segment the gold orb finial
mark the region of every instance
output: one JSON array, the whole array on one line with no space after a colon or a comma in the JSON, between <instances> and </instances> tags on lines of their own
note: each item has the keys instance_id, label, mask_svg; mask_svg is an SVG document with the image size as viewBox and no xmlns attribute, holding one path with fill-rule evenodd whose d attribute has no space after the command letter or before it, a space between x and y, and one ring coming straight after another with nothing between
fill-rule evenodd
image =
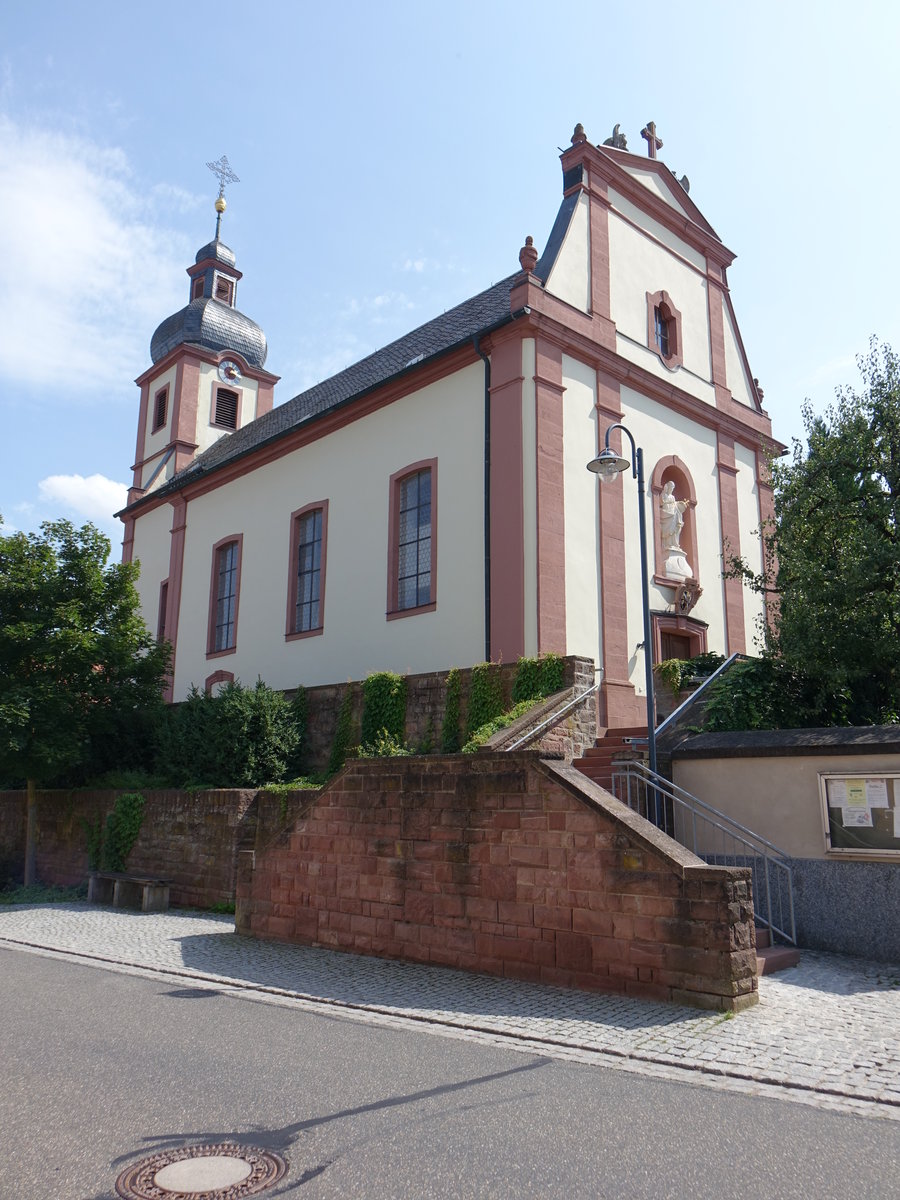
<instances>
[{"instance_id":1,"label":"gold orb finial","mask_svg":"<svg viewBox=\"0 0 900 1200\"><path fill-rule=\"evenodd\" d=\"M219 214L223 213L226 209L227 205L224 196L218 196L215 202L215 209Z\"/></svg>"}]
</instances>

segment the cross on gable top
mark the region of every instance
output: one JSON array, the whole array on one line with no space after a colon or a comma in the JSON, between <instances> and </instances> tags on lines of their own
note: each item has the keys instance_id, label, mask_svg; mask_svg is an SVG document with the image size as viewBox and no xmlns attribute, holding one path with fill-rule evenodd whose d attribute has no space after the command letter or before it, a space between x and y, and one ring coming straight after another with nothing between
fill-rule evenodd
<instances>
[{"instance_id":1,"label":"cross on gable top","mask_svg":"<svg viewBox=\"0 0 900 1200\"><path fill-rule=\"evenodd\" d=\"M656 159L657 155L657 150L663 148L663 141L657 137L656 132L655 122L650 120L641 132L641 136L648 142L648 154L650 158Z\"/></svg>"}]
</instances>

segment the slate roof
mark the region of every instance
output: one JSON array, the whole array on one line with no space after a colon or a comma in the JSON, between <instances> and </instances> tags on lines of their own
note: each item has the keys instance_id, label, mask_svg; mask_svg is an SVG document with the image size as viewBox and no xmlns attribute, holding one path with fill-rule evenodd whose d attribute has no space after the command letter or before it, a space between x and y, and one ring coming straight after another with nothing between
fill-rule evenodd
<instances>
[{"instance_id":1,"label":"slate roof","mask_svg":"<svg viewBox=\"0 0 900 1200\"><path fill-rule=\"evenodd\" d=\"M223 437L153 494L158 496L177 491L191 481L286 435L302 424L350 402L424 362L438 357L511 320L510 291L518 272L473 297L258 418L230 435Z\"/></svg>"}]
</instances>

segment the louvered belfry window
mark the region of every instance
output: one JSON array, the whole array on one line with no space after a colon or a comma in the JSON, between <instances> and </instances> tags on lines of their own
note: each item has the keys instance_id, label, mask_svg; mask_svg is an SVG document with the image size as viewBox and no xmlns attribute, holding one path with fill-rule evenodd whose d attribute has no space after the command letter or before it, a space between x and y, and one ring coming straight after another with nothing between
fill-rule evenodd
<instances>
[{"instance_id":1,"label":"louvered belfry window","mask_svg":"<svg viewBox=\"0 0 900 1200\"><path fill-rule=\"evenodd\" d=\"M219 387L216 392L214 424L223 428L236 429L237 425L238 393Z\"/></svg>"}]
</instances>

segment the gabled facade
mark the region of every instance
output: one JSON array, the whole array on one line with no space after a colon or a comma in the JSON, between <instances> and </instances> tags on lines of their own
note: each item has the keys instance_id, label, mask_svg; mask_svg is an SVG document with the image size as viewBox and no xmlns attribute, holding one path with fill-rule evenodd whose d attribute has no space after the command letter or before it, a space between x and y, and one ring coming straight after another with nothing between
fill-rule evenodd
<instances>
[{"instance_id":1,"label":"gabled facade","mask_svg":"<svg viewBox=\"0 0 900 1200\"><path fill-rule=\"evenodd\" d=\"M272 377L232 313L238 274L217 240L197 255L190 287L205 290L156 332L153 367L138 379L142 397L134 484L125 511L125 557L141 560L141 601L148 626L171 640L175 651L171 698L231 677L289 688L363 677L373 670L424 671L552 651L593 657L603 667L602 716L608 726L641 723L643 669L637 491L629 477L602 489L585 465L598 454L610 424L625 423L643 448L648 477L653 658L750 649L760 611L756 600L722 574L723 548L761 564L760 523L772 511L765 452L776 445L741 343L725 274L733 258L664 163L588 142L579 126L563 159L563 202L542 253L526 239L518 272L286 404L272 409ZM671 494L680 503L676 553L662 507ZM222 409L230 425L215 421L218 390L239 394ZM229 300L213 291L222 278L233 282ZM200 300L214 322L187 311ZM168 388L167 417L158 396Z\"/></svg>"}]
</instances>

